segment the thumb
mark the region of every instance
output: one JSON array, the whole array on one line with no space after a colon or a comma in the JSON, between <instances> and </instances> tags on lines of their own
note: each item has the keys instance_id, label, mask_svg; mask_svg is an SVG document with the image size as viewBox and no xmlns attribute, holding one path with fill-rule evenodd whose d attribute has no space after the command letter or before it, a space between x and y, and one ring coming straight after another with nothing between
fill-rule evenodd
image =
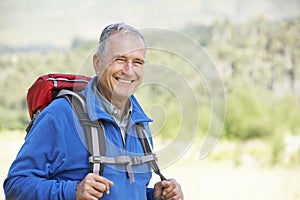
<instances>
[{"instance_id":1,"label":"thumb","mask_svg":"<svg viewBox=\"0 0 300 200\"><path fill-rule=\"evenodd\" d=\"M157 182L154 186L154 190L153 197L154 199L158 197L162 194L163 190L163 186L162 186L161 182Z\"/></svg>"}]
</instances>

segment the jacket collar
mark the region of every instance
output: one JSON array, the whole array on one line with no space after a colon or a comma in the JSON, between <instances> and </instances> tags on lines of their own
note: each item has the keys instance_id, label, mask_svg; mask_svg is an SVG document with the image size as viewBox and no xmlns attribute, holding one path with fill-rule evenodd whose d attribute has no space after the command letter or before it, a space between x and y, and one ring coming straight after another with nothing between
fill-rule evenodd
<instances>
[{"instance_id":1,"label":"jacket collar","mask_svg":"<svg viewBox=\"0 0 300 200\"><path fill-rule=\"evenodd\" d=\"M101 109L95 94L93 91L92 87L94 83L94 82L98 80L97 76L95 76L88 84L83 93L86 97L87 108L90 119L93 121L100 120L98 119L111 121L113 120L108 113ZM151 122L152 120L146 115L136 99L133 95L129 98L132 104L132 113L130 123L147 122Z\"/></svg>"}]
</instances>

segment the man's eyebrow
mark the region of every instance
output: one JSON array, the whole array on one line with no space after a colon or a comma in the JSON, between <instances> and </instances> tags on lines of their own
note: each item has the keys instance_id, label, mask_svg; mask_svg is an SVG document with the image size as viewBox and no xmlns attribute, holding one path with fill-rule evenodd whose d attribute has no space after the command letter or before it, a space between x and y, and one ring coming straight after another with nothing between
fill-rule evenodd
<instances>
[{"instance_id":1,"label":"man's eyebrow","mask_svg":"<svg viewBox=\"0 0 300 200\"><path fill-rule=\"evenodd\" d=\"M118 55L113 56L112 59L113 60L115 60L119 58L124 58L125 59L127 58L123 55L118 54Z\"/></svg>"},{"instance_id":2,"label":"man's eyebrow","mask_svg":"<svg viewBox=\"0 0 300 200\"><path fill-rule=\"evenodd\" d=\"M113 60L115 60L117 58L123 58L127 59L128 58L124 55L120 54L113 56ZM145 63L145 59L141 58L137 58L137 57L132 60L137 61L144 63Z\"/></svg>"},{"instance_id":3,"label":"man's eyebrow","mask_svg":"<svg viewBox=\"0 0 300 200\"><path fill-rule=\"evenodd\" d=\"M143 63L144 64L145 63L145 59L137 58L135 60Z\"/></svg>"}]
</instances>

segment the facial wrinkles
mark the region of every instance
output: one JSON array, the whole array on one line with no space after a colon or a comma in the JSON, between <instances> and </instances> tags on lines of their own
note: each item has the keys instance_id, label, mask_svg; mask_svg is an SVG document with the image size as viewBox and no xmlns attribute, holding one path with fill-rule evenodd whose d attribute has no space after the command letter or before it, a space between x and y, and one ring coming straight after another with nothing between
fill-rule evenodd
<instances>
[{"instance_id":1,"label":"facial wrinkles","mask_svg":"<svg viewBox=\"0 0 300 200\"><path fill-rule=\"evenodd\" d=\"M102 83L105 87L101 87L102 93L106 98L111 99L112 94L120 85L123 89L128 90L133 93L140 83L143 73L142 67L144 63L145 55L145 48L144 43L141 38L135 35L121 33L123 34L117 34L114 36L107 42L106 51L102 60L102 66L106 68L103 73L102 79L103 79ZM122 86L126 85L126 81L134 81L132 85L127 82L129 88L125 88ZM136 68L135 63L142 64ZM119 79L125 79L123 81ZM137 69L140 67L142 69Z\"/></svg>"},{"instance_id":2,"label":"facial wrinkles","mask_svg":"<svg viewBox=\"0 0 300 200\"><path fill-rule=\"evenodd\" d=\"M125 55L120 58L116 58L117 60L114 66L117 68L116 72L112 74L112 78L117 80L118 81L116 86L118 86L118 84L125 84L129 85L130 84L134 84L133 86L138 84L140 79L142 78L143 73L143 65L139 60L137 64L135 60L136 60L135 55L132 55L131 53L126 55Z\"/></svg>"}]
</instances>

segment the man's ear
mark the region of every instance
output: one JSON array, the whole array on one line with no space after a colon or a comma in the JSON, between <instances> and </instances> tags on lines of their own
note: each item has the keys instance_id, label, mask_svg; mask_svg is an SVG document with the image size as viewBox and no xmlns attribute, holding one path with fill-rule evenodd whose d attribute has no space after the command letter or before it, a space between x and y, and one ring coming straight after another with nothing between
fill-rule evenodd
<instances>
[{"instance_id":1,"label":"man's ear","mask_svg":"<svg viewBox=\"0 0 300 200\"><path fill-rule=\"evenodd\" d=\"M95 55L94 53L93 60L93 65L95 73L95 74L99 76L101 74L100 61L100 56L96 53Z\"/></svg>"}]
</instances>

